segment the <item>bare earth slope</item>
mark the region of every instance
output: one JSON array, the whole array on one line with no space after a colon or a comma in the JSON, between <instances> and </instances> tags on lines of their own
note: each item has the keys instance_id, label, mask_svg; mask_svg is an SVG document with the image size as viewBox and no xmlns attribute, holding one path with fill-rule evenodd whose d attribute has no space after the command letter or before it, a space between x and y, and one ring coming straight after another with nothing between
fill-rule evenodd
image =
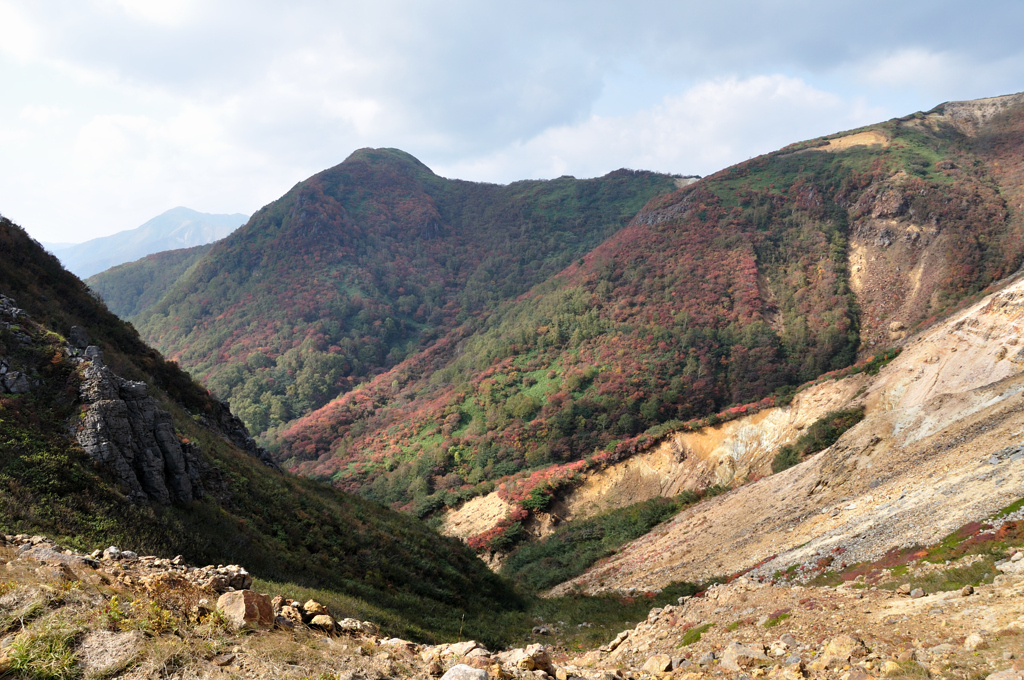
<instances>
[{"instance_id":1,"label":"bare earth slope","mask_svg":"<svg viewBox=\"0 0 1024 680\"><path fill-rule=\"evenodd\" d=\"M892 548L935 542L966 523L980 519L1024 495L1024 454L1016 447L1024 443L1024 381L1020 333L1024 320L1024 281L1018 281L910 341L903 353L868 383L863 394L850 403L864 405L868 416L832 446L797 467L743 486L691 508L574 581L553 589L556 594L578 586L589 592L635 587L650 590L678 580L697 581L718 575L735 573L768 559L757 573L765 574L841 553L837 564L875 559ZM844 381L825 388L848 394Z\"/></svg>"}]
</instances>

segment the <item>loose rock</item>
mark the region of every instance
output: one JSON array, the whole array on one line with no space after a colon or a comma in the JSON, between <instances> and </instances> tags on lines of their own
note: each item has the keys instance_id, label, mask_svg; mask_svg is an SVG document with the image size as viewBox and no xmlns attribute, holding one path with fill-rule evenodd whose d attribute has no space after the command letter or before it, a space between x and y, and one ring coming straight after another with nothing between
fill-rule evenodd
<instances>
[{"instance_id":1,"label":"loose rock","mask_svg":"<svg viewBox=\"0 0 1024 680\"><path fill-rule=\"evenodd\" d=\"M248 590L243 590L226 593L220 596L216 606L236 627L257 626L271 627L274 623L273 609L269 598L264 595Z\"/></svg>"}]
</instances>

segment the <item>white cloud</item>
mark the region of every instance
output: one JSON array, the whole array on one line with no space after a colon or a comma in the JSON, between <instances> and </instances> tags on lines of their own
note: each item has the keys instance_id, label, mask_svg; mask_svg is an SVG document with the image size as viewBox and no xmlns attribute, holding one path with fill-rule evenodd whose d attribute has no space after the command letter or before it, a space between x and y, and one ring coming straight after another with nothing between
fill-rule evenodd
<instances>
[{"instance_id":1,"label":"white cloud","mask_svg":"<svg viewBox=\"0 0 1024 680\"><path fill-rule=\"evenodd\" d=\"M70 114L69 109L55 106L37 105L26 105L21 110L20 117L37 125L45 125L66 117Z\"/></svg>"},{"instance_id":2,"label":"white cloud","mask_svg":"<svg viewBox=\"0 0 1024 680\"><path fill-rule=\"evenodd\" d=\"M624 166L682 174L705 174L798 140L851 128L879 119L883 112L812 87L799 78L774 75L704 81L680 94L666 97L660 105L625 116L613 117L593 116L578 124L552 128L522 144L516 144L488 155L440 167L444 175L503 182L519 177L555 177L565 173L594 177Z\"/></svg>"},{"instance_id":3,"label":"white cloud","mask_svg":"<svg viewBox=\"0 0 1024 680\"><path fill-rule=\"evenodd\" d=\"M131 228L174 204L220 212L253 211L298 182L364 146L401 147L448 176L501 181L566 173L591 177L622 166L704 174L786 143L957 99L1019 89L1024 67L1018 32L1024 9L1019 0L996 0L988 12L962 13L952 0L894 4L880 0L842 0L838 2L727 0L717 4L654 0L579 3L386 0L363 2L197 0L0 0L0 136L6 161L0 169L0 211L16 217L45 240L66 240Z\"/></svg>"},{"instance_id":4,"label":"white cloud","mask_svg":"<svg viewBox=\"0 0 1024 680\"><path fill-rule=\"evenodd\" d=\"M23 12L7 2L0 2L0 51L9 55L20 61L25 61L36 56L38 47L38 34L36 28Z\"/></svg>"},{"instance_id":5,"label":"white cloud","mask_svg":"<svg viewBox=\"0 0 1024 680\"><path fill-rule=\"evenodd\" d=\"M948 80L951 72L958 70L956 61L947 53L933 52L920 48L902 49L895 53L882 55L862 65L861 78L868 83L892 87L932 85L940 80Z\"/></svg>"},{"instance_id":6,"label":"white cloud","mask_svg":"<svg viewBox=\"0 0 1024 680\"><path fill-rule=\"evenodd\" d=\"M100 7L113 4L132 18L146 22L161 25L174 26L179 25L192 16L197 4L194 0L114 0L114 2L99 2Z\"/></svg>"}]
</instances>

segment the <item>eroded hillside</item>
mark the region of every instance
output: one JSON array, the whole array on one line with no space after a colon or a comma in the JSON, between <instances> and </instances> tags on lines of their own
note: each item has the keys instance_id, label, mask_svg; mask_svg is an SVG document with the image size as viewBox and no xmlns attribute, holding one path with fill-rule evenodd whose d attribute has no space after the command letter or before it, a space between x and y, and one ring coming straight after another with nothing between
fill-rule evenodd
<instances>
[{"instance_id":1,"label":"eroded hillside","mask_svg":"<svg viewBox=\"0 0 1024 680\"><path fill-rule=\"evenodd\" d=\"M1024 322L1024 282L1017 281L944 322L908 340L903 352L874 377L861 375L813 388L864 408L867 416L829 448L794 468L746 484L692 507L578 578L553 590L556 594L579 586L588 592L635 587L650 590L681 579L697 581L758 566L753 575L765 576L797 566L812 570L824 559L835 566L875 560L892 549L935 543L958 528L981 520L1024 495L1024 365L1020 343ZM734 466L753 464L763 470L765 450L755 445L742 451ZM771 412L748 419L752 428L772 417ZM723 445L716 454L723 458L740 449ZM798 401L791 408L778 410L780 419L786 411L799 411Z\"/></svg>"},{"instance_id":2,"label":"eroded hillside","mask_svg":"<svg viewBox=\"0 0 1024 680\"><path fill-rule=\"evenodd\" d=\"M735 404L784 402L795 386L904 342L907 336L980 295L990 285L1018 269L1022 254L1020 192L1019 141L1024 134L1020 96L954 104L851 132L797 144L728 169L649 202L627 227L557 276L492 315L484 327L468 335L464 330L283 429L271 443L279 459L293 469L426 517L493 492L503 503L478 500L447 522L454 534L472 537L491 517L506 513L506 529L522 519L519 477L527 471L558 476L578 472L603 456L618 460L642 451L688 423L712 425ZM710 434L685 433L668 449L602 474L636 490L631 498L767 474L773 449L795 431L766 413L764 427L733 426ZM762 440L761 456L743 461L713 453L722 447L745 447L748 439ZM649 465L676 482L647 482ZM596 479L593 499L580 502L602 508ZM677 460L686 449L702 468ZM822 396L826 403L841 402L845 397ZM854 394L863 385L847 382Z\"/></svg>"}]
</instances>

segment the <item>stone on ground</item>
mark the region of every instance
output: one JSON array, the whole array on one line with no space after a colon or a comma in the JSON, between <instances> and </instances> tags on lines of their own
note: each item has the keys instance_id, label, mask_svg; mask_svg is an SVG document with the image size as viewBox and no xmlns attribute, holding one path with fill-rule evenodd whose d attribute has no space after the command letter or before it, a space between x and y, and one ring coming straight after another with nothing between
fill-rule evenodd
<instances>
[{"instance_id":1,"label":"stone on ground","mask_svg":"<svg viewBox=\"0 0 1024 680\"><path fill-rule=\"evenodd\" d=\"M262 626L269 627L274 624L274 614L270 599L266 596L249 590L242 590L225 593L219 597L216 607L237 627L254 626Z\"/></svg>"},{"instance_id":2,"label":"stone on ground","mask_svg":"<svg viewBox=\"0 0 1024 680\"><path fill-rule=\"evenodd\" d=\"M454 666L443 675L441 680L488 680L488 673L484 670L474 668L465 664L459 664Z\"/></svg>"}]
</instances>

